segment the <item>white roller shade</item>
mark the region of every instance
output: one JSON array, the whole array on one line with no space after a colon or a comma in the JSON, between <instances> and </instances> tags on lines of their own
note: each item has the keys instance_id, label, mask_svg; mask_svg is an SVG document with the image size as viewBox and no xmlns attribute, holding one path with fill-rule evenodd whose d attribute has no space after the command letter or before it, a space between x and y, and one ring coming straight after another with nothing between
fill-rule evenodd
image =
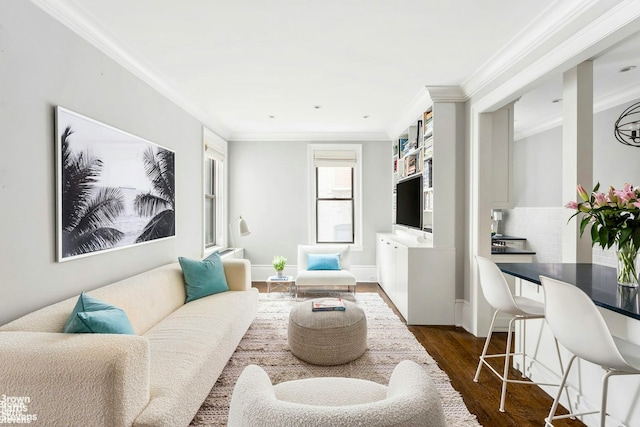
<instances>
[{"instance_id":1,"label":"white roller shade","mask_svg":"<svg viewBox=\"0 0 640 427\"><path fill-rule=\"evenodd\" d=\"M314 167L334 167L338 166L347 167L356 167L356 152L353 150L316 150L314 153Z\"/></svg>"},{"instance_id":2,"label":"white roller shade","mask_svg":"<svg viewBox=\"0 0 640 427\"><path fill-rule=\"evenodd\" d=\"M225 160L225 154L217 147L210 144L205 144L205 154L208 158L212 158L217 161L222 162Z\"/></svg>"}]
</instances>

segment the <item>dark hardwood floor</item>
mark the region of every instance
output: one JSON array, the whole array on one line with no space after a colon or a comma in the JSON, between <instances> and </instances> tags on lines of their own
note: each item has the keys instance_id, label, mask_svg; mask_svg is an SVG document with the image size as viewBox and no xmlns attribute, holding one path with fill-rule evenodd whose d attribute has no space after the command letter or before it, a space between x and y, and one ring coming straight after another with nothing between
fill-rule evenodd
<instances>
[{"instance_id":1,"label":"dark hardwood floor","mask_svg":"<svg viewBox=\"0 0 640 427\"><path fill-rule=\"evenodd\" d=\"M409 326L409 329L438 364L440 368L448 374L452 385L462 396L470 412L476 415L480 424L486 427L512 427L542 426L552 404L552 398L535 385L508 384L505 408L506 412L502 413L498 410L502 383L487 368L483 369L478 383L473 382L479 356L484 344L484 338L476 338L462 328L446 326ZM374 283L358 283L358 292L376 292L382 297L397 315L401 316L393 304L379 286ZM506 345L506 333L493 334L489 351L493 353L504 353ZM585 426L578 420L559 420L554 423L555 427L572 426ZM261 292L266 292L266 284L259 282L254 282L253 286L258 288ZM511 376L516 379L520 374L511 369ZM495 359L496 367L500 367L500 359Z\"/></svg>"}]
</instances>

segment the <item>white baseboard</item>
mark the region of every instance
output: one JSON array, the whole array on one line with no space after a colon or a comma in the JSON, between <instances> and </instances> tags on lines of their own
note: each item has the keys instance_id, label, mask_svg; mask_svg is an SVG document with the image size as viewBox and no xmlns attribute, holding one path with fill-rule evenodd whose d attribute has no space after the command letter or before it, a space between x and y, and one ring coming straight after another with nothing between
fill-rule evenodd
<instances>
[{"instance_id":1,"label":"white baseboard","mask_svg":"<svg viewBox=\"0 0 640 427\"><path fill-rule=\"evenodd\" d=\"M375 265L352 265L349 271L355 276L357 282L378 282L376 277L377 271ZM252 281L265 281L267 277L275 274L275 271L271 265L258 265L252 264L251 269ZM283 272L286 275L295 277L297 273L297 265L287 265Z\"/></svg>"},{"instance_id":2,"label":"white baseboard","mask_svg":"<svg viewBox=\"0 0 640 427\"><path fill-rule=\"evenodd\" d=\"M466 330L470 332L470 318L471 308L469 302L463 299L455 299L455 305L454 322L455 326L462 327Z\"/></svg>"}]
</instances>

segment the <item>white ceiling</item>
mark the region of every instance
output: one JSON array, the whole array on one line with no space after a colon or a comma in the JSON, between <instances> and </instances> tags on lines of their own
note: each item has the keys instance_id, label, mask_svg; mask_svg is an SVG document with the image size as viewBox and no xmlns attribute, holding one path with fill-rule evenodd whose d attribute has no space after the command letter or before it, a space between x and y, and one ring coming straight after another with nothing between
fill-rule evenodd
<instances>
[{"instance_id":1,"label":"white ceiling","mask_svg":"<svg viewBox=\"0 0 640 427\"><path fill-rule=\"evenodd\" d=\"M578 0L447 0L323 0L235 0L32 0L157 87L226 139L266 138L270 135L358 135L364 139L388 139L407 119L407 110L421 99L425 86L461 86L471 93L488 84L485 75L502 63L517 56L518 41L536 36L544 24L563 17L561 13L582 7ZM541 118L530 113L551 106L545 97L558 92L558 76L536 94L528 94L517 104L518 126L525 127ZM613 51L609 55L616 67L625 62L629 54ZM594 71L598 84L612 81L604 73L606 66L601 58L603 74ZM639 57L637 38L631 49L634 56Z\"/></svg>"}]
</instances>

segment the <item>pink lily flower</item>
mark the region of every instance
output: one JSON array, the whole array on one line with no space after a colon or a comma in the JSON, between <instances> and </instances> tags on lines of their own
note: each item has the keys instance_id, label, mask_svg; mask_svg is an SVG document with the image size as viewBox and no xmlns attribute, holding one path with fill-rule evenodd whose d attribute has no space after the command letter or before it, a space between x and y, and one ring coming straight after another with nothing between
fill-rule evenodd
<instances>
[{"instance_id":1,"label":"pink lily flower","mask_svg":"<svg viewBox=\"0 0 640 427\"><path fill-rule=\"evenodd\" d=\"M570 201L564 206L567 208L575 210L578 209L578 203L574 201Z\"/></svg>"},{"instance_id":2,"label":"pink lily flower","mask_svg":"<svg viewBox=\"0 0 640 427\"><path fill-rule=\"evenodd\" d=\"M577 187L577 191L582 200L587 201L589 200L589 196L584 188L581 184L578 184Z\"/></svg>"},{"instance_id":3,"label":"pink lily flower","mask_svg":"<svg viewBox=\"0 0 640 427\"><path fill-rule=\"evenodd\" d=\"M601 207L607 205L607 199L605 194L603 193L595 193L594 195L595 199L595 203L594 203L596 207Z\"/></svg>"}]
</instances>

